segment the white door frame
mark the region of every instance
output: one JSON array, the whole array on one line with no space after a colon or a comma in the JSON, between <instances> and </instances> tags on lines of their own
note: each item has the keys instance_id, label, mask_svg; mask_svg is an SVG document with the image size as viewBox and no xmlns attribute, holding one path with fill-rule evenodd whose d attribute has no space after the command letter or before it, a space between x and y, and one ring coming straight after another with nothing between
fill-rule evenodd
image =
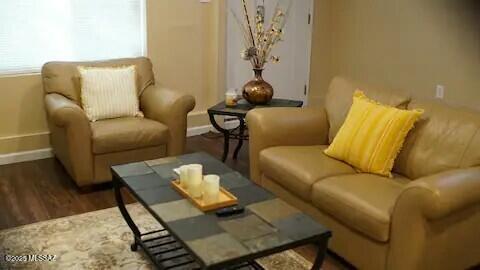
<instances>
[{"instance_id":1,"label":"white door frame","mask_svg":"<svg viewBox=\"0 0 480 270\"><path fill-rule=\"evenodd\" d=\"M306 90L304 102L304 106L308 105L310 89L311 73L312 52L313 40L313 29L314 21L315 1L313 0L307 0L312 2L311 3L309 14L308 17L309 22L308 27L310 34L307 38L307 48L308 62L307 75L308 80L306 83Z\"/></svg>"},{"instance_id":2,"label":"white door frame","mask_svg":"<svg viewBox=\"0 0 480 270\"><path fill-rule=\"evenodd\" d=\"M312 58L313 34L314 16L315 0L292 0L292 4L296 1L309 1L311 2L308 18L304 19L309 20L308 29L311 35L307 35L307 49L306 47L307 55L307 79L305 83L306 86L304 98L304 106L308 104L308 100L310 89L311 64ZM226 17L230 16L230 12L228 2L224 5ZM227 67L228 60L227 60L229 48L226 48L224 54L226 64L225 67L226 69ZM228 30L225 26L225 45L229 44L228 43ZM227 77L227 72L225 72L225 80L228 84ZM227 89L224 90L227 91Z\"/></svg>"}]
</instances>

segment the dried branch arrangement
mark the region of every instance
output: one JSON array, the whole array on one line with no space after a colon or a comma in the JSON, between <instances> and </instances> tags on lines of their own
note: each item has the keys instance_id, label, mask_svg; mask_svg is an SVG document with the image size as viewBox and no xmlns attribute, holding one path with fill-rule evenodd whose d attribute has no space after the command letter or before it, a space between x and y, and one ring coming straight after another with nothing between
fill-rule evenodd
<instances>
[{"instance_id":1,"label":"dried branch arrangement","mask_svg":"<svg viewBox=\"0 0 480 270\"><path fill-rule=\"evenodd\" d=\"M269 26L266 27L265 22L266 12L264 0L259 5L258 0L253 0L254 4L255 16L251 16L249 12L250 8L246 0L241 0L242 2L243 15L244 19L240 20L233 10L231 10L233 16L241 30L243 37L245 49L240 53L243 60L250 61L254 69L263 69L267 62L271 62L275 63L279 61L279 57L271 55L272 50L278 42L282 41L282 38L284 34L284 29L292 2L291 0L278 0Z\"/></svg>"}]
</instances>

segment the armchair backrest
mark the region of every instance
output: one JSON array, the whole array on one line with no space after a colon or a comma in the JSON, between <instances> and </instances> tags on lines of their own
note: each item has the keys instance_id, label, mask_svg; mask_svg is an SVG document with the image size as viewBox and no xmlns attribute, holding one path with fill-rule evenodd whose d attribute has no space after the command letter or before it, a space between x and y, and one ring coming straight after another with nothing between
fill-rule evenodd
<instances>
[{"instance_id":1,"label":"armchair backrest","mask_svg":"<svg viewBox=\"0 0 480 270\"><path fill-rule=\"evenodd\" d=\"M409 105L409 109L420 108L426 110L420 121L416 123L415 128L411 130L401 151L395 163L394 171L410 178L414 179L454 169L467 168L476 166L480 166L480 113L452 107L432 101L422 101L414 99Z\"/></svg>"},{"instance_id":2,"label":"armchair backrest","mask_svg":"<svg viewBox=\"0 0 480 270\"><path fill-rule=\"evenodd\" d=\"M137 58L127 58L101 61L85 62L50 62L44 65L42 69L42 73L43 87L46 94L53 93L60 94L80 104L80 92L81 88L80 83L80 75L77 69L78 66L97 67L115 67L135 65L137 72L137 77L138 95L140 96L145 89L154 83L154 76L151 61L145 57L141 57Z\"/></svg>"},{"instance_id":3,"label":"armchair backrest","mask_svg":"<svg viewBox=\"0 0 480 270\"><path fill-rule=\"evenodd\" d=\"M355 90L359 89L365 92L366 95L370 98L385 104L405 109L410 101L409 95L389 89L386 89L381 87L373 86L347 79L342 77L337 77L332 80L326 96L325 106L327 113L330 127L329 132L329 142L331 143L345 120L353 101L353 94Z\"/></svg>"}]
</instances>

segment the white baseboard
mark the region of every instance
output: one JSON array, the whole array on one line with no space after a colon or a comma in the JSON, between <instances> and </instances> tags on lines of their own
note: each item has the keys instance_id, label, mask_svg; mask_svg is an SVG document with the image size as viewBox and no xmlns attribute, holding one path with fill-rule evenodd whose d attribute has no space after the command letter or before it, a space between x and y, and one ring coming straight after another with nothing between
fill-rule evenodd
<instances>
[{"instance_id":1,"label":"white baseboard","mask_svg":"<svg viewBox=\"0 0 480 270\"><path fill-rule=\"evenodd\" d=\"M46 149L41 149L30 151L19 152L0 155L0 165L3 165L16 163L37 160L49 158L53 157L53 153L51 148L44 148ZM187 133L187 137L198 136L210 132L210 131L217 132L212 125L206 125L204 126L195 127L191 128L188 128ZM226 123L227 128L233 128L238 125L238 121L232 121Z\"/></svg>"},{"instance_id":2,"label":"white baseboard","mask_svg":"<svg viewBox=\"0 0 480 270\"><path fill-rule=\"evenodd\" d=\"M209 132L214 130L213 126L211 125L206 125L204 126L195 127L189 128L187 130L187 137L191 137L201 135Z\"/></svg>"},{"instance_id":3,"label":"white baseboard","mask_svg":"<svg viewBox=\"0 0 480 270\"><path fill-rule=\"evenodd\" d=\"M41 149L37 150L20 152L1 155L0 156L0 165L3 165L16 163L23 162L48 158L53 157L53 153L51 148L47 148L45 149Z\"/></svg>"},{"instance_id":4,"label":"white baseboard","mask_svg":"<svg viewBox=\"0 0 480 270\"><path fill-rule=\"evenodd\" d=\"M187 137L197 136L200 135L210 132L219 132L211 125L206 125L202 126L190 128L187 129ZM239 121L237 120L233 120L235 121L229 121L225 123L225 127L229 129L231 129L236 127L239 125Z\"/></svg>"},{"instance_id":5,"label":"white baseboard","mask_svg":"<svg viewBox=\"0 0 480 270\"><path fill-rule=\"evenodd\" d=\"M229 129L231 129L235 128L239 126L240 122L239 120L231 120L233 121L229 121L225 123L225 127Z\"/></svg>"}]
</instances>

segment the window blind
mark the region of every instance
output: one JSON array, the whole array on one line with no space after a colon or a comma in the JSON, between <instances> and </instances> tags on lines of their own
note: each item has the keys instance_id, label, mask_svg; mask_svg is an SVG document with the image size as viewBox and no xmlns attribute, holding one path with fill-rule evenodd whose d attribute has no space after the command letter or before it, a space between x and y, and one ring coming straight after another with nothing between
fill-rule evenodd
<instances>
[{"instance_id":1,"label":"window blind","mask_svg":"<svg viewBox=\"0 0 480 270\"><path fill-rule=\"evenodd\" d=\"M0 74L35 72L39 71L42 65L49 61L84 61L126 57L132 57L145 55L146 45L146 22L145 0L0 0Z\"/></svg>"}]
</instances>

